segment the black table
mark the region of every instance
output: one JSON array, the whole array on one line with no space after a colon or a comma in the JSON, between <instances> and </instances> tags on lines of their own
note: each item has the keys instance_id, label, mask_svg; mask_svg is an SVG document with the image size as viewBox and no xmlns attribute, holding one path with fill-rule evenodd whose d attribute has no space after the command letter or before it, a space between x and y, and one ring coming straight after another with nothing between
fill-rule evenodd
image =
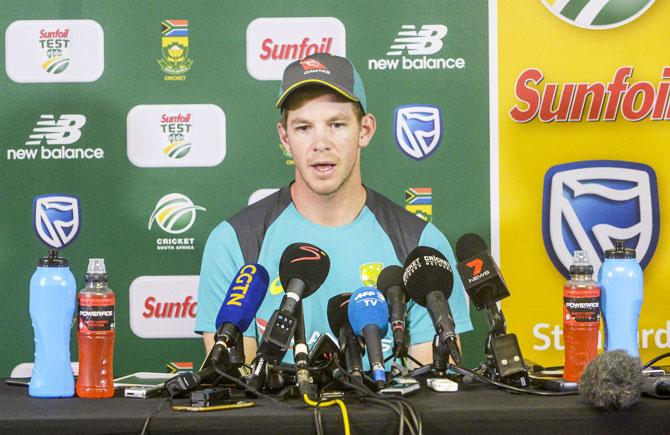
<instances>
[{"instance_id":1,"label":"black table","mask_svg":"<svg viewBox=\"0 0 670 435\"><path fill-rule=\"evenodd\" d=\"M110 399L38 399L29 397L27 387L7 386L3 379L0 383L0 430L4 433L140 433L147 416L158 409L161 401L164 409L154 414L149 425L149 433L210 432L240 434L260 433L297 435L315 433L314 419L312 409L295 409L262 399L256 400L256 406L252 408L200 413L173 411L163 398L131 399L117 397ZM424 387L410 399L422 416L425 434L450 433L582 433L670 433L670 400L644 398L630 409L617 412L598 411L582 403L579 396L559 397L543 397L512 394L483 385L466 385L458 393L436 393ZM345 399L348 409L352 434L376 435L382 433L398 433L398 417L387 408L362 404L355 399ZM338 407L322 408L323 422L328 434L343 433L341 414ZM287 402L296 407L301 406L301 402L296 400Z\"/></svg>"}]
</instances>

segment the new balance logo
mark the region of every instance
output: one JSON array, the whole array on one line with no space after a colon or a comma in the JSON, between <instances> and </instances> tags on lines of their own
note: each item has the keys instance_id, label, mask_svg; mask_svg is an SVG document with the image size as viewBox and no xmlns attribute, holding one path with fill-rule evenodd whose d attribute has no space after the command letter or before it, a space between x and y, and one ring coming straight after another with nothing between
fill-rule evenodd
<instances>
[{"instance_id":1,"label":"new balance logo","mask_svg":"<svg viewBox=\"0 0 670 435\"><path fill-rule=\"evenodd\" d=\"M56 120L54 115L43 114L30 135L29 140L24 143L27 145L41 145L44 140L49 145L69 145L78 141L81 136L81 128L86 124L86 116L78 114L66 114L62 115Z\"/></svg>"},{"instance_id":2,"label":"new balance logo","mask_svg":"<svg viewBox=\"0 0 670 435\"><path fill-rule=\"evenodd\" d=\"M408 55L429 55L437 53L443 46L442 39L447 35L448 29L446 25L433 24L435 25L424 25L417 31L415 25L402 25L397 37L395 39L389 50L386 54L389 56L398 56L402 54L406 51Z\"/></svg>"}]
</instances>

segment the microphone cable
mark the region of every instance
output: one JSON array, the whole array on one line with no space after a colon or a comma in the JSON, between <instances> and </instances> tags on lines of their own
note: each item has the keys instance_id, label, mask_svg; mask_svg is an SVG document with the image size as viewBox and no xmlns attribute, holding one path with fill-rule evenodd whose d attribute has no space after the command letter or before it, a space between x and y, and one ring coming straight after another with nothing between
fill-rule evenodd
<instances>
[{"instance_id":1,"label":"microphone cable","mask_svg":"<svg viewBox=\"0 0 670 435\"><path fill-rule=\"evenodd\" d=\"M656 357L644 364L642 368L645 369L649 368L651 366L655 363L670 356L670 352L666 352L666 353L660 355Z\"/></svg>"},{"instance_id":2,"label":"microphone cable","mask_svg":"<svg viewBox=\"0 0 670 435\"><path fill-rule=\"evenodd\" d=\"M342 415L345 435L350 435L350 427L347 409L345 403L339 399L331 400L324 402L319 401L317 402L310 400L307 394L303 394L303 399L306 404L310 406L315 407L318 409L324 407L329 407L335 405L339 405ZM320 415L318 418L320 424Z\"/></svg>"}]
</instances>

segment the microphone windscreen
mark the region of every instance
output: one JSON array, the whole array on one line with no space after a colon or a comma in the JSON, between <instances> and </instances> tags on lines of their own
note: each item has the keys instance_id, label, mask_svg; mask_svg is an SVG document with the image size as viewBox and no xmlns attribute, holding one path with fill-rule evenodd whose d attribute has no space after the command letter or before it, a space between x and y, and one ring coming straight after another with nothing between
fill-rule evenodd
<instances>
[{"instance_id":1,"label":"microphone windscreen","mask_svg":"<svg viewBox=\"0 0 670 435\"><path fill-rule=\"evenodd\" d=\"M456 256L458 261L461 262L488 250L488 246L482 237L474 233L467 233L460 237L456 244Z\"/></svg>"},{"instance_id":2,"label":"microphone windscreen","mask_svg":"<svg viewBox=\"0 0 670 435\"><path fill-rule=\"evenodd\" d=\"M387 302L383 295L378 289L371 287L362 287L352 293L348 306L348 313L349 321L355 334L361 336L364 328L369 325L375 325L379 327L382 336L386 335L388 327L388 322L389 314Z\"/></svg>"},{"instance_id":3,"label":"microphone windscreen","mask_svg":"<svg viewBox=\"0 0 670 435\"><path fill-rule=\"evenodd\" d=\"M386 297L387 295L387 290L391 287L398 286L405 291L404 288L403 276L404 270L401 266L395 265L391 265L383 269L379 275L377 282L377 288L383 292Z\"/></svg>"},{"instance_id":4,"label":"microphone windscreen","mask_svg":"<svg viewBox=\"0 0 670 435\"><path fill-rule=\"evenodd\" d=\"M325 252L319 248L309 243L295 243L288 246L284 251L280 259L279 270L280 280L284 289L288 289L288 284L290 280L295 278L299 279L305 283L305 288L301 297L305 298L309 296L321 286L327 277L330 267L330 262L329 258Z\"/></svg>"},{"instance_id":5,"label":"microphone windscreen","mask_svg":"<svg viewBox=\"0 0 670 435\"><path fill-rule=\"evenodd\" d=\"M269 283L269 275L266 269L260 264L245 264L238 272L231 282L228 291L217 316L216 323L217 330L223 323L231 323L235 325L240 332L244 332L248 328L265 297Z\"/></svg>"},{"instance_id":6,"label":"microphone windscreen","mask_svg":"<svg viewBox=\"0 0 670 435\"><path fill-rule=\"evenodd\" d=\"M403 279L405 288L411 299L422 306L426 306L426 298L428 294L434 291L442 291L446 299L451 295L453 284L453 274L450 264L442 254L437 250L433 248L424 246L419 246L410 253L405 261Z\"/></svg>"},{"instance_id":7,"label":"microphone windscreen","mask_svg":"<svg viewBox=\"0 0 670 435\"><path fill-rule=\"evenodd\" d=\"M615 410L625 409L640 401L642 385L642 369L640 359L630 356L625 350L614 350L600 355L590 362L582 374L579 383L579 392L586 403L600 409Z\"/></svg>"},{"instance_id":8,"label":"microphone windscreen","mask_svg":"<svg viewBox=\"0 0 670 435\"><path fill-rule=\"evenodd\" d=\"M348 317L348 303L350 299L351 293L344 293L335 296L329 299L327 307L327 313L329 325L332 332L337 338L339 335L340 329L344 324L349 322Z\"/></svg>"}]
</instances>

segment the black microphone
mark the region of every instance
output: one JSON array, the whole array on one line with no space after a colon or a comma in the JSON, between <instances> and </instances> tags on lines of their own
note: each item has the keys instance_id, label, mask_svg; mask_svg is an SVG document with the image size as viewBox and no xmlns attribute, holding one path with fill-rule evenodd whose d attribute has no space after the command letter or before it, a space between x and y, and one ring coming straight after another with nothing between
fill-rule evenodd
<instances>
[{"instance_id":1,"label":"black microphone","mask_svg":"<svg viewBox=\"0 0 670 435\"><path fill-rule=\"evenodd\" d=\"M615 350L603 353L590 362L582 373L579 384L579 393L583 400L588 404L597 408L615 411L628 408L639 401L642 390L643 377L641 364L639 358L631 357L625 350Z\"/></svg>"},{"instance_id":2,"label":"black microphone","mask_svg":"<svg viewBox=\"0 0 670 435\"><path fill-rule=\"evenodd\" d=\"M411 299L420 305L426 307L439 337L438 344L445 344L452 358L458 367L462 364L460 352L455 331L455 326L449 305L448 300L453 288L453 274L450 264L442 254L434 248L423 246L419 246L410 253L405 261L403 279L407 291Z\"/></svg>"},{"instance_id":3,"label":"black microphone","mask_svg":"<svg viewBox=\"0 0 670 435\"><path fill-rule=\"evenodd\" d=\"M392 265L383 269L380 274L377 281L377 288L381 290L387 300L389 308L389 319L392 331L394 344L394 356L399 357L407 357L409 348L406 327L406 292L404 288L403 277L404 269L400 266Z\"/></svg>"},{"instance_id":4,"label":"black microphone","mask_svg":"<svg viewBox=\"0 0 670 435\"><path fill-rule=\"evenodd\" d=\"M457 268L466 291L477 310L481 310L500 300L510 296L509 292L498 267L491 255L485 242L478 234L468 233L459 238L456 245L456 256L459 262Z\"/></svg>"},{"instance_id":5,"label":"black microphone","mask_svg":"<svg viewBox=\"0 0 670 435\"><path fill-rule=\"evenodd\" d=\"M363 385L363 374L362 347L351 326L348 314L348 304L350 300L351 293L344 293L333 297L328 301L327 312L329 325L332 332L338 339L339 346L345 357L345 366L347 370L353 377L356 384Z\"/></svg>"},{"instance_id":6,"label":"black microphone","mask_svg":"<svg viewBox=\"0 0 670 435\"><path fill-rule=\"evenodd\" d=\"M247 380L248 385L257 390L262 386L267 373L268 364L277 365L282 360L288 350L298 324L297 312L302 300L315 292L324 282L328 274L330 266L330 260L326 253L316 246L306 243L295 243L288 246L283 253L280 260L279 269L280 280L285 293L279 308L275 310L268 322L260 342L251 373Z\"/></svg>"},{"instance_id":7,"label":"black microphone","mask_svg":"<svg viewBox=\"0 0 670 435\"><path fill-rule=\"evenodd\" d=\"M657 398L670 399L670 376L665 375L663 376L644 376L642 383L642 391L643 395Z\"/></svg>"}]
</instances>

